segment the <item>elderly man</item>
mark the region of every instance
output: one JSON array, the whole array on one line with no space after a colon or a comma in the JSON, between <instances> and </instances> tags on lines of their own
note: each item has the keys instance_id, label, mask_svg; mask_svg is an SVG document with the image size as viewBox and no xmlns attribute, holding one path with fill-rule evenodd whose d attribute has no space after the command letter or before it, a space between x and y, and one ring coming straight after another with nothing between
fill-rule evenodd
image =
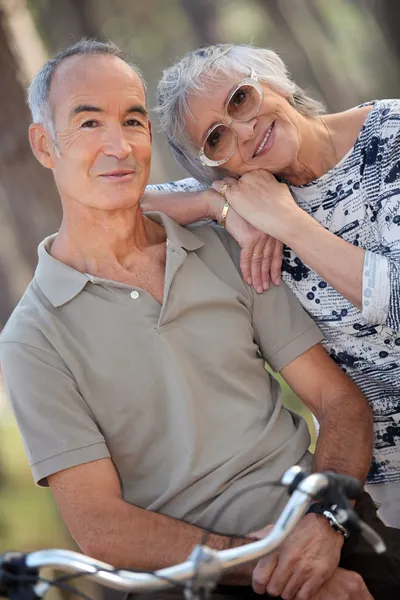
<instances>
[{"instance_id":1,"label":"elderly man","mask_svg":"<svg viewBox=\"0 0 400 600\"><path fill-rule=\"evenodd\" d=\"M294 463L311 466L308 431L305 422L282 408L279 387L264 368L264 358L282 375L322 423L313 465L316 470L330 469L364 479L371 461L372 415L362 394L318 345L322 335L283 284L258 295L239 277L236 245L222 229L203 224L184 229L162 214L143 215L139 204L150 174L151 134L143 82L138 72L112 44L83 41L61 52L46 63L31 85L29 97L33 120L29 133L33 152L43 166L53 171L64 209L60 231L42 242L35 277L1 335L1 362L8 391L26 447L35 480L40 485L50 485L67 526L83 551L119 566L143 569L156 569L184 560L223 503L257 482L275 481ZM295 532L275 555L230 575L231 595L248 594L251 583L256 592L297 599L372 598L359 574L338 567L345 539L321 514L306 514ZM227 507L209 541L215 549L247 542L242 536L268 526L286 503L283 490L258 488Z\"/></svg>"}]
</instances>

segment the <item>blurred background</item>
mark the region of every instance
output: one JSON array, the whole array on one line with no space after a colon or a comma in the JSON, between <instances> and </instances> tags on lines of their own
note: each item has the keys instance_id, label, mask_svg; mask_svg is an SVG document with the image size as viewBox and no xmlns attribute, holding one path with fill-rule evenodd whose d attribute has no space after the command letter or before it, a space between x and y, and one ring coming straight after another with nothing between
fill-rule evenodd
<instances>
[{"instance_id":1,"label":"blurred background","mask_svg":"<svg viewBox=\"0 0 400 600\"><path fill-rule=\"evenodd\" d=\"M192 48L215 42L252 43L276 50L283 58L298 84L326 104L328 111L339 111L371 99L400 97L400 2L391 0L0 0L0 331L32 276L37 260L36 247L43 238L57 230L60 220L60 204L51 174L38 164L31 153L27 133L30 118L25 102L27 85L49 55L83 37L113 40L129 53L141 68L149 87L150 106L154 105L154 89L163 69ZM62 525L49 492L34 486L19 437L2 388L0 375L0 552L9 549L27 550L42 547L72 547L72 543ZM151 182L160 182L184 177L171 158L163 137L157 133L157 121L153 114L155 129ZM290 392L286 390L286 402L299 408Z\"/></svg>"}]
</instances>

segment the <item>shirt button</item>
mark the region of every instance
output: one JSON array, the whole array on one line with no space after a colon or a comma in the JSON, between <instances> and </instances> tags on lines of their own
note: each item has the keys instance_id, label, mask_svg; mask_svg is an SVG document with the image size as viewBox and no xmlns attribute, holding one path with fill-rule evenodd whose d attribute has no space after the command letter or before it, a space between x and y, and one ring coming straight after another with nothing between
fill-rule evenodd
<instances>
[{"instance_id":1,"label":"shirt button","mask_svg":"<svg viewBox=\"0 0 400 600\"><path fill-rule=\"evenodd\" d=\"M130 293L130 297L133 299L138 299L139 297L139 292L135 290Z\"/></svg>"}]
</instances>

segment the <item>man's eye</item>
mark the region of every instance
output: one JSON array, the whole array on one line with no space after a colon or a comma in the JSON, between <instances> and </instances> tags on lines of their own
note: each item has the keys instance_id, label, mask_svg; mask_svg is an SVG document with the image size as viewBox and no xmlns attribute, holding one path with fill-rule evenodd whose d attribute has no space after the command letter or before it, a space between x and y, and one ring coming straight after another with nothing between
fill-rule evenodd
<instances>
[{"instance_id":1,"label":"man's eye","mask_svg":"<svg viewBox=\"0 0 400 600\"><path fill-rule=\"evenodd\" d=\"M126 124L127 125L131 127L143 127L144 125L143 123L136 119L130 119L125 122Z\"/></svg>"},{"instance_id":2,"label":"man's eye","mask_svg":"<svg viewBox=\"0 0 400 600\"><path fill-rule=\"evenodd\" d=\"M90 120L83 122L81 126L83 128L94 128L98 126L98 122L94 120Z\"/></svg>"}]
</instances>

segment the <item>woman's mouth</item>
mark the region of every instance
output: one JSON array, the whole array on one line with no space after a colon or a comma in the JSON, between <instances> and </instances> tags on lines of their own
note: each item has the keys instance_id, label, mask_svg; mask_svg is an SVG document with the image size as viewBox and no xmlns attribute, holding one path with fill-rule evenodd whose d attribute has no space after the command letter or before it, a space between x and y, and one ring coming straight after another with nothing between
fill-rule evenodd
<instances>
[{"instance_id":1,"label":"woman's mouth","mask_svg":"<svg viewBox=\"0 0 400 600\"><path fill-rule=\"evenodd\" d=\"M254 157L259 155L262 153L266 152L271 147L272 143L273 140L271 138L269 145L268 143L271 133L272 132L274 127L275 121L273 121L267 131L264 137L255 152L253 156Z\"/></svg>"}]
</instances>

